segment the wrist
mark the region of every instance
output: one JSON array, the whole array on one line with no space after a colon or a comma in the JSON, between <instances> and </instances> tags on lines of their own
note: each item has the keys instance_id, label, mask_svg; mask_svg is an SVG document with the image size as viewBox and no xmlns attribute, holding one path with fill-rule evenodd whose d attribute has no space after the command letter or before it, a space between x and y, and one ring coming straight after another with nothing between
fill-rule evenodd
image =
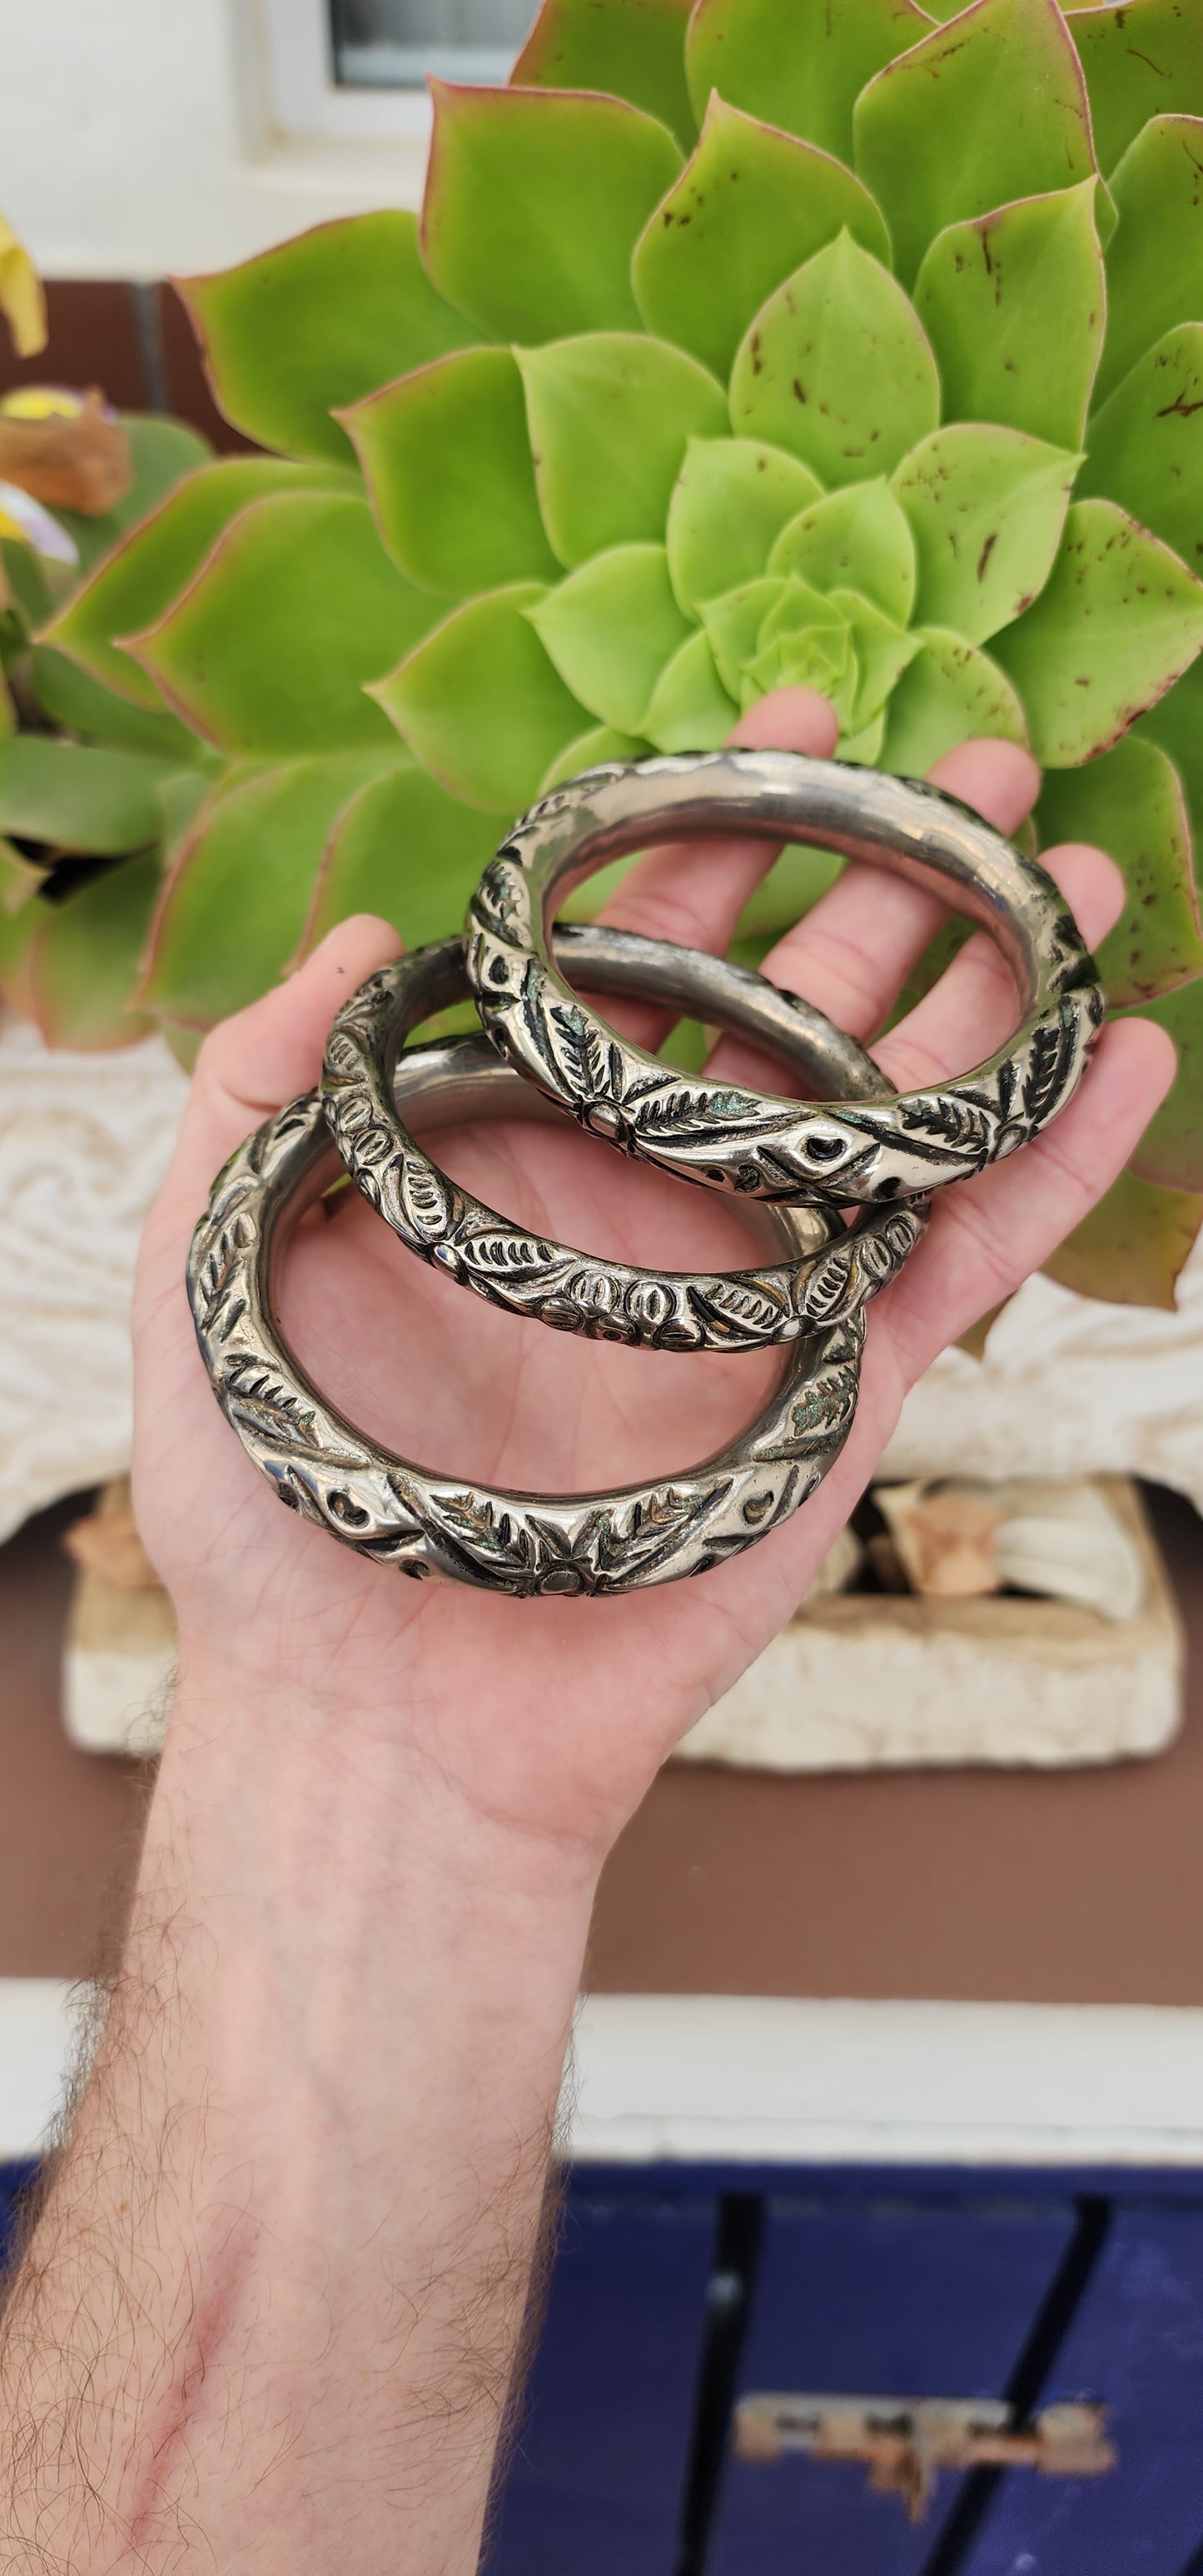
<instances>
[{"instance_id":1,"label":"wrist","mask_svg":"<svg viewBox=\"0 0 1203 2576\"><path fill-rule=\"evenodd\" d=\"M588 1914L610 1836L551 1829L519 1810L494 1807L439 1756L444 1714L425 1688L420 1729L415 1723L413 1679L397 1659L390 1664L383 1687L355 1696L340 1683L265 1670L258 1662L182 1638L160 1784L194 1839L202 1830L224 1843L230 1831L230 1801L235 1802L246 1835L264 1840L274 1875L286 1877L302 1869L319 1832L343 1845L345 1871L387 1853L395 1865L397 1894L433 1877L472 1907L528 1906ZM500 1707L496 1726L506 1728L506 1711Z\"/></svg>"}]
</instances>

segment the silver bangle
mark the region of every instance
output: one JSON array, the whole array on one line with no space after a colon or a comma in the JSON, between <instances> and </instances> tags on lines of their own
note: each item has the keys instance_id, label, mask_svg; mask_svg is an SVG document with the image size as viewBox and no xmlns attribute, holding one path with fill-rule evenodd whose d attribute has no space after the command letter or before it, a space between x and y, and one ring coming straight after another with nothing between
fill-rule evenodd
<instances>
[{"instance_id":1,"label":"silver bangle","mask_svg":"<svg viewBox=\"0 0 1203 2576\"><path fill-rule=\"evenodd\" d=\"M404 1126L395 1104L394 1073L404 1041L425 1019L467 993L463 946L457 938L412 953L373 974L337 1015L330 1034L321 1084L326 1115L346 1169L363 1195L412 1252L494 1304L564 1330L646 1347L684 1351L764 1348L843 1319L893 1277L922 1234L927 1215L923 1202L868 1210L847 1230L819 1210L810 1212L810 1248L791 1262L714 1275L645 1270L563 1246L508 1220L448 1178ZM865 1052L811 1007L722 959L624 932L562 931L556 953L592 990L646 995L753 1036L793 1065L825 1095L880 1100L889 1088Z\"/></svg>"},{"instance_id":2,"label":"silver bangle","mask_svg":"<svg viewBox=\"0 0 1203 2576\"><path fill-rule=\"evenodd\" d=\"M272 1273L294 1224L334 1177L338 1160L316 1090L286 1107L245 1141L218 1176L192 1244L186 1275L198 1341L218 1402L251 1459L283 1501L358 1553L418 1578L436 1577L515 1595L608 1596L705 1572L764 1536L807 1499L838 1455L854 1417L865 1325L862 1312L791 1345L779 1384L750 1427L697 1467L621 1489L556 1499L445 1477L403 1461L366 1436L325 1401L291 1353L273 1316ZM409 1051L395 1076L399 1107L436 1119L548 1114L537 1094L499 1061L485 1038L468 1036ZM778 1240L793 1253L811 1240L807 1212L781 1208L765 1211Z\"/></svg>"},{"instance_id":3,"label":"silver bangle","mask_svg":"<svg viewBox=\"0 0 1203 2576\"><path fill-rule=\"evenodd\" d=\"M467 967L484 1026L509 1061L595 1134L688 1180L761 1198L877 1202L915 1194L975 1173L1033 1137L1068 1103L1085 1068L1105 1007L1093 962L1052 878L957 801L931 786L790 753L734 750L604 765L549 793L521 820L484 873L466 918ZM994 937L1019 986L1021 1023L1007 1046L968 1074L885 1101L832 1108L757 1095L696 1076L686 1084L659 1060L615 1035L572 991L550 958L547 923L555 896L618 855L670 835L732 833L805 843L886 867L983 924Z\"/></svg>"}]
</instances>

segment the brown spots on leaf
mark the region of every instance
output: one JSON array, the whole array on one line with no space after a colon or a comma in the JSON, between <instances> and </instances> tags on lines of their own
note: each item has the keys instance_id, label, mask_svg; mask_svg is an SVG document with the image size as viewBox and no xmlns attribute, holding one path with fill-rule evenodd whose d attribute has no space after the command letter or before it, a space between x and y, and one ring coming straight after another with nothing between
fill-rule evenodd
<instances>
[{"instance_id":1,"label":"brown spots on leaf","mask_svg":"<svg viewBox=\"0 0 1203 2576\"><path fill-rule=\"evenodd\" d=\"M986 538L979 557L976 569L976 576L979 583L984 579L992 553L997 542L997 531L992 531Z\"/></svg>"},{"instance_id":2,"label":"brown spots on leaf","mask_svg":"<svg viewBox=\"0 0 1203 2576\"><path fill-rule=\"evenodd\" d=\"M1168 80L1171 76L1168 70L1158 64L1150 57L1134 46L1127 49L1132 58L1141 61L1159 77Z\"/></svg>"},{"instance_id":3,"label":"brown spots on leaf","mask_svg":"<svg viewBox=\"0 0 1203 2576\"><path fill-rule=\"evenodd\" d=\"M1183 418L1190 418L1197 412L1203 409L1203 397L1189 403L1185 398L1185 389L1181 387L1173 402L1159 409L1155 415L1156 418L1166 418L1175 414Z\"/></svg>"},{"instance_id":4,"label":"brown spots on leaf","mask_svg":"<svg viewBox=\"0 0 1203 2576\"><path fill-rule=\"evenodd\" d=\"M799 379L796 377L792 380L791 389L795 399L802 405L807 403L807 395Z\"/></svg>"}]
</instances>

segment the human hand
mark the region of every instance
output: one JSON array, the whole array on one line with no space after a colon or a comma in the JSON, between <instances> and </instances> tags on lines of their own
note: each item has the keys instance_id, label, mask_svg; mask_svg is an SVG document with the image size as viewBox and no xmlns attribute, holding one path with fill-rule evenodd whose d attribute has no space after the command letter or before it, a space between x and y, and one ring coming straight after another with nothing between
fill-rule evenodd
<instances>
[{"instance_id":1,"label":"human hand","mask_svg":"<svg viewBox=\"0 0 1203 2576\"><path fill-rule=\"evenodd\" d=\"M1109 1027L1081 1092L1052 1129L1008 1163L940 1194L926 1242L872 1309L855 1429L827 1482L792 1521L749 1552L697 1581L605 1600L517 1602L483 1592L406 1584L281 1511L215 1408L195 1344L182 1281L188 1239L216 1169L255 1123L316 1080L333 1011L398 945L386 924L364 917L343 923L293 979L217 1030L203 1048L175 1162L145 1235L137 1301L136 1507L144 1539L177 1605L184 1668L220 1667L225 1695L289 1700L294 1757L321 1765L387 1746L466 1808L529 1839L575 1846L600 1859L674 1742L784 1623L873 1471L908 1388L940 1349L1021 1283L1112 1182L1170 1081L1173 1053L1163 1033L1143 1020ZM484 1307L412 1259L356 1194L300 1228L284 1274L281 1320L298 1355L333 1402L400 1453L443 1471L555 1493L604 1488L693 1463L750 1420L777 1364L771 1355L667 1355L580 1340ZM553 1130L487 1124L439 1136L438 1156L463 1184L536 1231L629 1261L702 1269L746 1262L748 1240L730 1204L609 1153L567 1122ZM868 1041L944 916L933 900L880 871L853 867L766 960L765 971ZM980 1060L1014 1025L1015 995L994 947L976 935L927 998L874 1051L897 1087L932 1082ZM719 950L770 855L763 844L710 844L654 853L625 881L607 916L620 925ZM951 753L931 774L1007 833L1017 829L1038 791L1036 766L1014 745L980 742ZM835 718L812 693L790 689L759 703L734 738L826 756L835 746ZM1092 945L1121 909L1119 873L1101 853L1071 847L1044 855ZM727 1042L714 1059L719 1070L783 1090L782 1076ZM650 1018L633 1007L610 1013L647 1042Z\"/></svg>"}]
</instances>

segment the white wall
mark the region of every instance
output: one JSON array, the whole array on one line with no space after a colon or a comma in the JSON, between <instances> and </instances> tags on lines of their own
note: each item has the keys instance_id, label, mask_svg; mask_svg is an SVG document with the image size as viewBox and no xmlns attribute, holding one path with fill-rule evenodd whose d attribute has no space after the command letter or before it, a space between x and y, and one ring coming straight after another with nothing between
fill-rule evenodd
<instances>
[{"instance_id":1,"label":"white wall","mask_svg":"<svg viewBox=\"0 0 1203 2576\"><path fill-rule=\"evenodd\" d=\"M0 0L0 208L28 244L46 276L151 278L221 266L319 220L383 203L417 204L424 158L420 110L407 103L412 135L372 140L369 101L362 101L364 140L346 135L362 103L341 97L325 114L344 134L281 134L288 85L269 47L302 53L321 22L312 0L31 0ZM407 120L393 102L379 101L374 124ZM291 113L292 125L322 125L320 105L310 119Z\"/></svg>"}]
</instances>

